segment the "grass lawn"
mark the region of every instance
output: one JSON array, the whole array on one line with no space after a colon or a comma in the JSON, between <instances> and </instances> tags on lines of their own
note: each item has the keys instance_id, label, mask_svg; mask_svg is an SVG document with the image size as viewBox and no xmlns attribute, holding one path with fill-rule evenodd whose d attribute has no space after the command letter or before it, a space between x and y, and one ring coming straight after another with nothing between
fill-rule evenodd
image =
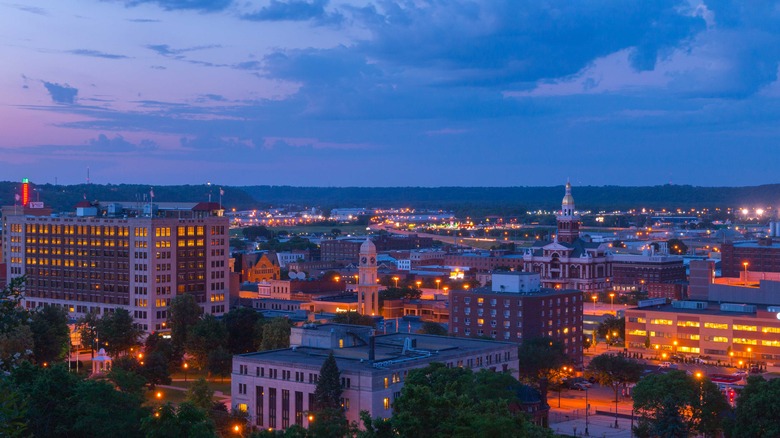
<instances>
[{"instance_id":1,"label":"grass lawn","mask_svg":"<svg viewBox=\"0 0 780 438\"><path fill-rule=\"evenodd\" d=\"M215 391L219 391L228 396L231 394L231 387L230 389L231 382L229 378L225 378L223 382L218 378L213 378L208 380L208 384L211 389ZM185 390L192 386L192 385L197 378L191 379L188 372L188 379L186 382L181 380L173 381L170 386L173 386L185 389Z\"/></svg>"},{"instance_id":2,"label":"grass lawn","mask_svg":"<svg viewBox=\"0 0 780 438\"><path fill-rule=\"evenodd\" d=\"M186 400L186 391L175 390L167 388L158 388L153 391L146 391L146 406L152 406L161 405L167 402L171 402L177 404ZM161 394L160 398L156 397L157 393Z\"/></svg>"}]
</instances>

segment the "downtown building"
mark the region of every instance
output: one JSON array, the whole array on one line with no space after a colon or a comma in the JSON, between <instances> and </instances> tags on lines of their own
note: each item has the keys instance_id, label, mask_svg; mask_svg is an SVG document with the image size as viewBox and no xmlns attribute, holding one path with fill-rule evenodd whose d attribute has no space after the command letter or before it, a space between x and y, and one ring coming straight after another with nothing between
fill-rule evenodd
<instances>
[{"instance_id":1,"label":"downtown building","mask_svg":"<svg viewBox=\"0 0 780 438\"><path fill-rule=\"evenodd\" d=\"M89 313L103 314L123 307L133 316L138 327L147 332L166 329L168 305L175 296L187 293L193 296L205 314L221 315L229 308L230 270L228 259L228 221L218 203L166 203L138 205L130 209L116 202L97 207L85 201L76 206L76 214L44 214L27 208L3 207L3 259L6 263L7 279L26 276L23 305L29 309L45 306L54 306L65 309L70 317L75 319Z\"/></svg>"},{"instance_id":2,"label":"downtown building","mask_svg":"<svg viewBox=\"0 0 780 438\"><path fill-rule=\"evenodd\" d=\"M509 373L518 378L517 345L510 343L473 339L467 339L400 332L376 335L371 327L337 324L310 325L292 328L290 341L291 348L238 355L233 358L231 381L232 408L248 413L251 425L267 429L285 429L294 424L307 428L313 420L314 396L321 367L329 353L333 352L341 377L342 395L341 404L349 422L360 422L359 413L366 410L371 417L388 418L392 415L394 401L399 397L409 371L425 367L434 362L442 363L449 367L465 367L477 371L484 369ZM546 425L546 404L540 401L524 408L533 417L538 409L543 411Z\"/></svg>"},{"instance_id":3,"label":"downtown building","mask_svg":"<svg viewBox=\"0 0 780 438\"><path fill-rule=\"evenodd\" d=\"M549 337L564 344L565 352L576 365L582 363L583 315L583 294L580 290L540 288L540 278L538 273L511 272L492 274L492 287L467 290L452 290L449 294L450 319L449 328L450 334L457 337L474 338L489 338L520 344L523 340L543 337Z\"/></svg>"}]
</instances>

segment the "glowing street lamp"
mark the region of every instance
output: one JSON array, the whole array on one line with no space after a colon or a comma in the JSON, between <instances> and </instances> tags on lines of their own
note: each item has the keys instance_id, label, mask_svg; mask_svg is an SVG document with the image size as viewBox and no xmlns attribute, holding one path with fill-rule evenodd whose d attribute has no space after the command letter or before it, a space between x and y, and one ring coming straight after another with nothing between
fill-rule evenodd
<instances>
[{"instance_id":1,"label":"glowing street lamp","mask_svg":"<svg viewBox=\"0 0 780 438\"><path fill-rule=\"evenodd\" d=\"M746 287L748 284L748 270L749 263L746 261L744 261L743 264L744 269L745 285Z\"/></svg>"},{"instance_id":2,"label":"glowing street lamp","mask_svg":"<svg viewBox=\"0 0 780 438\"><path fill-rule=\"evenodd\" d=\"M395 276L391 278L394 280L395 284L395 288L398 288L398 284L399 278L398 276Z\"/></svg>"},{"instance_id":3,"label":"glowing street lamp","mask_svg":"<svg viewBox=\"0 0 780 438\"><path fill-rule=\"evenodd\" d=\"M334 281L338 283L340 281L341 277L339 276L335 276L334 279Z\"/></svg>"},{"instance_id":4,"label":"glowing street lamp","mask_svg":"<svg viewBox=\"0 0 780 438\"><path fill-rule=\"evenodd\" d=\"M183 365L184 374L184 378L185 382L187 381L187 377L188 363L185 362Z\"/></svg>"},{"instance_id":5,"label":"glowing street lamp","mask_svg":"<svg viewBox=\"0 0 780 438\"><path fill-rule=\"evenodd\" d=\"M422 284L422 281L418 281L420 280L416 281L417 288L420 289Z\"/></svg>"},{"instance_id":6,"label":"glowing street lamp","mask_svg":"<svg viewBox=\"0 0 780 438\"><path fill-rule=\"evenodd\" d=\"M598 298L598 295L594 294L591 298L592 298L594 306L594 312L596 309L596 302Z\"/></svg>"},{"instance_id":7,"label":"glowing street lamp","mask_svg":"<svg viewBox=\"0 0 780 438\"><path fill-rule=\"evenodd\" d=\"M437 286L437 289L438 291L441 281L440 279L436 279L435 282Z\"/></svg>"},{"instance_id":8,"label":"glowing street lamp","mask_svg":"<svg viewBox=\"0 0 780 438\"><path fill-rule=\"evenodd\" d=\"M615 294L614 293L610 293L609 295L611 300L611 304L610 309L612 312L614 309L613 307L614 303L614 298Z\"/></svg>"}]
</instances>

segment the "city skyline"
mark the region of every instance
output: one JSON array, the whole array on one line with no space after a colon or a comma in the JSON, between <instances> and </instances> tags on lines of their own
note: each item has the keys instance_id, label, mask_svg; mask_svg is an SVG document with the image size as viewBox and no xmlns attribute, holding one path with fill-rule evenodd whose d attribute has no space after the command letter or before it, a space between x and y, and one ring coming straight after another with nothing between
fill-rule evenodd
<instances>
[{"instance_id":1,"label":"city skyline","mask_svg":"<svg viewBox=\"0 0 780 438\"><path fill-rule=\"evenodd\" d=\"M209 181L232 185L362 186L558 186L568 175L575 185L655 185L667 183L725 187L777 183L773 166L780 158L775 142L780 86L777 81L780 40L780 11L776 5L712 1L661 1L637 5L620 2L582 5L563 2L420 2L266 1L249 3L226 0L36 1L0 4L0 50L7 64L0 74L3 166L6 181L27 177L39 183L85 183L88 167L94 183L200 184Z\"/></svg>"}]
</instances>

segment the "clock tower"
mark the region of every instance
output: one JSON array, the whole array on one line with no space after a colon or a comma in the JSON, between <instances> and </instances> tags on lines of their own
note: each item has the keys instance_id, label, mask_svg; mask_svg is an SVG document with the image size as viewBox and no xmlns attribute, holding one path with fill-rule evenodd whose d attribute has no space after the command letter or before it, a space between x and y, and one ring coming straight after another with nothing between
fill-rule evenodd
<instances>
[{"instance_id":1,"label":"clock tower","mask_svg":"<svg viewBox=\"0 0 780 438\"><path fill-rule=\"evenodd\" d=\"M357 288L358 298L358 305L357 310L360 314L375 316L379 316L379 287L377 283L377 273L376 248L373 242L369 238L361 245L359 253L359 280Z\"/></svg>"}]
</instances>

